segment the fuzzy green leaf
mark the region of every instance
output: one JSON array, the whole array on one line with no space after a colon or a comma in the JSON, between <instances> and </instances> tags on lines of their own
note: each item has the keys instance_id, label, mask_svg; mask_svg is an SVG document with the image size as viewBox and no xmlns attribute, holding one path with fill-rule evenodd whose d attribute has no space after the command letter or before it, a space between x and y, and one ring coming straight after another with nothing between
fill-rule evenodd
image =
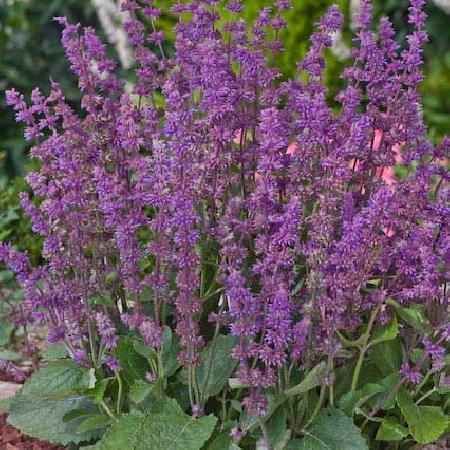
<instances>
[{"instance_id":1,"label":"fuzzy green leaf","mask_svg":"<svg viewBox=\"0 0 450 450\"><path fill-rule=\"evenodd\" d=\"M408 429L399 424L397 419L394 417L386 417L381 424L376 436L376 440L393 441L397 441L401 440L409 434Z\"/></svg>"},{"instance_id":2,"label":"fuzzy green leaf","mask_svg":"<svg viewBox=\"0 0 450 450\"><path fill-rule=\"evenodd\" d=\"M304 438L291 440L285 449L294 450L368 450L368 447L358 428L354 425L353 421L349 418L341 411L335 408L330 407L323 411L319 416L317 420Z\"/></svg>"},{"instance_id":3,"label":"fuzzy green leaf","mask_svg":"<svg viewBox=\"0 0 450 450\"><path fill-rule=\"evenodd\" d=\"M0 346L2 346L8 344L10 340L11 336L11 334L14 328L12 324L10 322L3 319L0 319Z\"/></svg>"},{"instance_id":4,"label":"fuzzy green leaf","mask_svg":"<svg viewBox=\"0 0 450 450\"><path fill-rule=\"evenodd\" d=\"M68 356L68 352L64 344L50 344L46 349L43 354L43 358L47 361L51 361L53 360L67 358Z\"/></svg>"},{"instance_id":5,"label":"fuzzy green leaf","mask_svg":"<svg viewBox=\"0 0 450 450\"><path fill-rule=\"evenodd\" d=\"M115 354L119 361L122 368L122 373L127 384L131 386L135 379L144 379L146 373L150 367L146 358L145 358L136 351L134 347L134 340L128 337L122 337L119 344L115 350Z\"/></svg>"},{"instance_id":6,"label":"fuzzy green leaf","mask_svg":"<svg viewBox=\"0 0 450 450\"><path fill-rule=\"evenodd\" d=\"M98 430L103 430L109 426L111 420L108 416L102 415L97 414L89 417L84 420L80 424L77 429L77 433L83 434L84 433L93 431Z\"/></svg>"},{"instance_id":7,"label":"fuzzy green leaf","mask_svg":"<svg viewBox=\"0 0 450 450\"><path fill-rule=\"evenodd\" d=\"M388 375L392 373L398 373L403 360L403 348L401 342L397 339L395 340L381 342L374 346L370 354L370 358L376 366L384 375Z\"/></svg>"},{"instance_id":8,"label":"fuzzy green leaf","mask_svg":"<svg viewBox=\"0 0 450 450\"><path fill-rule=\"evenodd\" d=\"M25 434L34 437L56 443L81 442L98 436L97 432L75 433L81 421L76 419L64 423L64 417L71 411L78 409L90 411L95 411L95 407L84 393L90 387L92 380L89 371L77 365L73 361L65 359L51 362L33 375L11 401L10 408L9 423L19 429Z\"/></svg>"},{"instance_id":9,"label":"fuzzy green leaf","mask_svg":"<svg viewBox=\"0 0 450 450\"><path fill-rule=\"evenodd\" d=\"M217 419L211 415L197 419L187 416L173 399L167 399L157 403L145 414L132 413L121 416L108 430L99 445L99 450L116 450L120 449L135 450L199 450L211 435L214 429Z\"/></svg>"},{"instance_id":10,"label":"fuzzy green leaf","mask_svg":"<svg viewBox=\"0 0 450 450\"><path fill-rule=\"evenodd\" d=\"M134 403L138 404L143 402L147 397L147 396L151 394L154 386L143 380L137 379L130 388L130 393L129 391L130 398Z\"/></svg>"},{"instance_id":11,"label":"fuzzy green leaf","mask_svg":"<svg viewBox=\"0 0 450 450\"><path fill-rule=\"evenodd\" d=\"M397 395L397 401L404 417L408 423L409 429L412 435L417 442L424 444L432 442L441 436L444 432L448 424L448 418L438 406L417 406L412 399L410 395L405 389L401 389Z\"/></svg>"}]
</instances>

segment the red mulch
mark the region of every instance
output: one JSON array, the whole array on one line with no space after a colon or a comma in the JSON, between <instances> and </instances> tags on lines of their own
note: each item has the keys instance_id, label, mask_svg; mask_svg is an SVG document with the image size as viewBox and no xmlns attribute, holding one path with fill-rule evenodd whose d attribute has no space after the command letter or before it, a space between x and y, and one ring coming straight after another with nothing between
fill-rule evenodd
<instances>
[{"instance_id":1,"label":"red mulch","mask_svg":"<svg viewBox=\"0 0 450 450\"><path fill-rule=\"evenodd\" d=\"M64 450L64 447L55 445L29 437L22 435L19 430L15 429L6 422L7 414L0 414L0 450ZM0 371L0 380L12 382L13 381L9 375Z\"/></svg>"}]
</instances>

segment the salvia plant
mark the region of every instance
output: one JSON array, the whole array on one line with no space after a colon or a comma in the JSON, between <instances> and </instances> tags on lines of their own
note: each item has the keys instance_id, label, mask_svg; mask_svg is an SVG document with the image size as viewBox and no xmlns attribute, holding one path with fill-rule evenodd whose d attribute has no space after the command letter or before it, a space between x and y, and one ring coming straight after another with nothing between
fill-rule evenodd
<instances>
[{"instance_id":1,"label":"salvia plant","mask_svg":"<svg viewBox=\"0 0 450 450\"><path fill-rule=\"evenodd\" d=\"M27 174L34 196L22 195L22 206L43 242L44 265L32 265L27 256L7 243L0 244L0 257L15 273L24 295L21 313L15 320L25 326L44 326L48 331L47 363L30 377L9 404L9 422L26 434L54 442L104 450L145 449L396 449L435 441L448 431L450 396L448 368L450 244L449 138L436 146L427 141L417 88L422 79L422 47L425 42L423 0L411 0L408 19L411 30L405 43L399 44L388 18L372 24L370 1L362 1L352 49L353 62L341 73L346 88L333 100L323 82L324 56L344 21L339 9L333 5L317 24L306 58L298 63L295 78L285 80L272 63L282 48L278 39L290 1L280 0L261 10L253 25L241 20L241 1L196 0L174 3L170 11L178 17L174 54L164 52L164 35L157 27L161 11L149 0L126 0L121 5L130 17L125 26L136 59L135 80L130 84L115 77L115 65L92 29L57 18L63 29L61 40L82 95L79 112L69 106L56 80L48 97L34 89L30 104L13 88L5 94L33 145L30 155L39 161L39 170ZM20 370L12 361L2 360L0 366L21 379Z\"/></svg>"}]
</instances>

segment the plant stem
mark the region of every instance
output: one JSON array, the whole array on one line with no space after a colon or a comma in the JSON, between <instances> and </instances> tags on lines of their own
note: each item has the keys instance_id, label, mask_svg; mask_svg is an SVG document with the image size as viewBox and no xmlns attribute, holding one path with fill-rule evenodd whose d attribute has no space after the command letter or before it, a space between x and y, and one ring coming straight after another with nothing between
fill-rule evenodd
<instances>
[{"instance_id":1,"label":"plant stem","mask_svg":"<svg viewBox=\"0 0 450 450\"><path fill-rule=\"evenodd\" d=\"M319 412L322 406L325 396L326 388L325 384L322 384L320 392L319 399L313 412L310 418L307 422L303 428L306 430L313 421Z\"/></svg>"},{"instance_id":2,"label":"plant stem","mask_svg":"<svg viewBox=\"0 0 450 450\"><path fill-rule=\"evenodd\" d=\"M266 426L261 419L262 418L258 418L258 421L263 434L266 445L266 450L271 450L270 442L269 437L268 431Z\"/></svg>"},{"instance_id":3,"label":"plant stem","mask_svg":"<svg viewBox=\"0 0 450 450\"><path fill-rule=\"evenodd\" d=\"M192 377L192 372L191 367L190 365L187 369L188 373L188 388L189 396L191 407L192 409L195 404L193 397Z\"/></svg>"},{"instance_id":4,"label":"plant stem","mask_svg":"<svg viewBox=\"0 0 450 450\"><path fill-rule=\"evenodd\" d=\"M368 323L367 328L363 335L362 345L361 345L359 357L354 371L351 386L351 390L352 392L356 390L358 383L362 366L364 359L365 354L368 349L368 343L370 338L370 334L376 317L380 309L381 305L378 305L372 312Z\"/></svg>"},{"instance_id":5,"label":"plant stem","mask_svg":"<svg viewBox=\"0 0 450 450\"><path fill-rule=\"evenodd\" d=\"M116 411L117 415L119 415L122 407L123 399L123 382L122 382L120 374L117 372L115 374L118 384L118 394Z\"/></svg>"},{"instance_id":6,"label":"plant stem","mask_svg":"<svg viewBox=\"0 0 450 450\"><path fill-rule=\"evenodd\" d=\"M436 393L436 388L434 387L427 392L414 403L417 405L418 405L424 400L434 393L435 391Z\"/></svg>"},{"instance_id":7,"label":"plant stem","mask_svg":"<svg viewBox=\"0 0 450 450\"><path fill-rule=\"evenodd\" d=\"M204 398L208 383L211 372L213 359L219 333L220 329L220 324L217 320L216 324L212 341L212 345L210 357L208 363L208 365L204 384L200 399L202 403L202 407L203 405ZM219 316L222 314L224 307L225 300L220 307L218 312Z\"/></svg>"},{"instance_id":8,"label":"plant stem","mask_svg":"<svg viewBox=\"0 0 450 450\"><path fill-rule=\"evenodd\" d=\"M103 408L108 416L113 419L114 419L115 421L116 417L111 411L103 399L100 404Z\"/></svg>"}]
</instances>

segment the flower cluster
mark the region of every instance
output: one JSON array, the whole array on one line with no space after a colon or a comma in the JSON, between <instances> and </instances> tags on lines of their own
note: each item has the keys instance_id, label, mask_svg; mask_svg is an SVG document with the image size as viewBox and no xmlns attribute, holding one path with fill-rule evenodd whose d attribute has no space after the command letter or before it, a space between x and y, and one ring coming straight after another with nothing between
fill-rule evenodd
<instances>
[{"instance_id":1,"label":"flower cluster","mask_svg":"<svg viewBox=\"0 0 450 450\"><path fill-rule=\"evenodd\" d=\"M211 312L211 297L238 343L232 352L238 363L237 376L250 389L243 403L250 412L261 414L268 408L262 390L280 383L281 370L286 366L306 367L325 358L339 360L341 332L352 334L373 311L380 312L374 319L382 324L390 319L384 315L386 301L392 297L404 306L414 301L443 312L447 304L445 286L450 274L450 187L445 162L449 155L450 139L434 146L426 140L417 87L421 80L422 47L425 42L423 0L411 0L408 22L413 29L402 49L394 39L394 31L387 17L382 19L377 30L372 25L370 1L362 0L352 55L354 63L342 72L346 85L336 98L340 108L331 107L324 82L325 50L333 45L333 36L343 27L343 14L333 5L319 22L306 57L299 64L295 79L285 80L272 63L283 44L277 40L290 2L277 0L276 6L262 9L250 31L240 17L243 6L239 0L228 3L227 21L220 22L216 1L196 0L175 3L171 10L178 18L173 56L165 53L157 23L160 13L151 0L124 0L122 7L131 19L124 25L134 50L136 84L129 90L114 74L115 63L106 57L105 48L90 28L84 30L62 18L64 48L83 95L80 117L69 106L56 82L47 98L35 89L28 107L22 95L11 89L6 98L26 127L25 138L36 141L30 155L40 161L40 171L27 175L36 199L22 198L23 207L33 222L33 230L44 237L45 266L32 268L25 256L2 243L0 257L15 271L25 293L25 309L29 320L48 325L50 342L65 342L73 357L84 364L103 364L118 371L114 355L120 322L138 333L149 347L160 348L163 324L173 326L180 338L179 362L189 370L198 365L205 338L200 322L203 314ZM425 339L423 343L436 371L442 368L442 348ZM419 382L422 375L405 364L401 372L411 381ZM214 297L206 283L225 289L224 295ZM404 168L402 177L396 177L395 165ZM144 299L146 290L151 290L151 305ZM211 280L211 257L216 268ZM206 258L204 247L212 249Z\"/></svg>"}]
</instances>

